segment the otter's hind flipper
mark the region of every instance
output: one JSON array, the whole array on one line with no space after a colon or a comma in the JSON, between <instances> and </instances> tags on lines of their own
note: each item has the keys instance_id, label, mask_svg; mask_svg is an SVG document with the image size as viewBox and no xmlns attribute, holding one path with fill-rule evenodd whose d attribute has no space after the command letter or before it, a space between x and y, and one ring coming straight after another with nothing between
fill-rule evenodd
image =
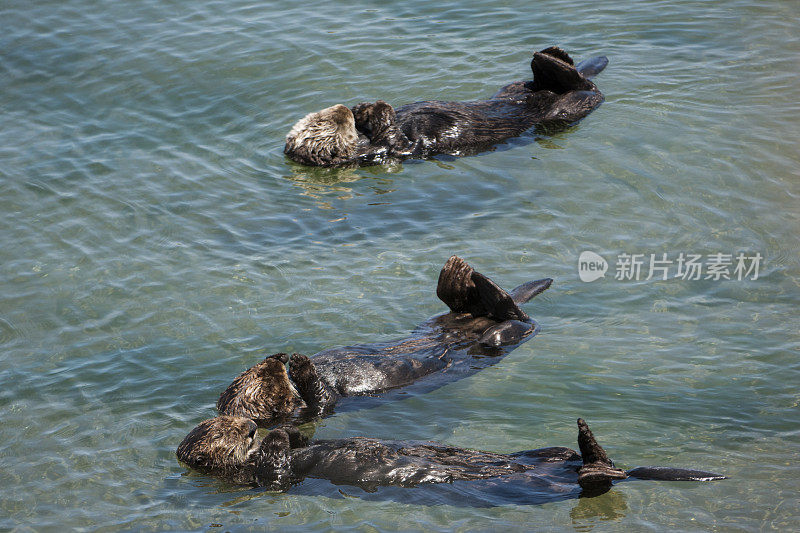
<instances>
[{"instance_id":1,"label":"otter's hind flipper","mask_svg":"<svg viewBox=\"0 0 800 533\"><path fill-rule=\"evenodd\" d=\"M565 50L557 46L552 46L538 52L541 54L545 54L557 58L565 63L570 65L574 65L574 61Z\"/></svg>"},{"instance_id":2,"label":"otter's hind flipper","mask_svg":"<svg viewBox=\"0 0 800 533\"><path fill-rule=\"evenodd\" d=\"M472 307L480 301L471 278L473 270L465 261L455 255L450 257L440 272L437 287L437 297L442 301L455 313L463 313L472 312Z\"/></svg>"},{"instance_id":3,"label":"otter's hind flipper","mask_svg":"<svg viewBox=\"0 0 800 533\"><path fill-rule=\"evenodd\" d=\"M518 307L511 295L497 285L487 277L477 272L473 271L472 280L478 290L479 295L488 316L500 321L513 320L525 321L530 320L528 315Z\"/></svg>"},{"instance_id":4,"label":"otter's hind flipper","mask_svg":"<svg viewBox=\"0 0 800 533\"><path fill-rule=\"evenodd\" d=\"M596 89L593 83L586 78L574 65L573 61L565 51L557 47L551 47L539 52L535 52L531 64L533 75L532 91L546 90L558 94L562 94L572 91L591 91Z\"/></svg>"},{"instance_id":5,"label":"otter's hind flipper","mask_svg":"<svg viewBox=\"0 0 800 533\"><path fill-rule=\"evenodd\" d=\"M604 450L597 442L593 434L584 420L579 418L577 422L579 430L578 441L583 463L578 472L578 482L581 487L594 493L602 493L610 488L612 480L624 479L628 476L625 471L614 467L613 463Z\"/></svg>"},{"instance_id":6,"label":"otter's hind flipper","mask_svg":"<svg viewBox=\"0 0 800 533\"><path fill-rule=\"evenodd\" d=\"M490 316L498 320L529 320L528 316L520 309L510 295L485 276L475 271L467 263L457 256L451 256L441 271L437 287L437 295L450 309L454 313L470 313L473 317L484 316Z\"/></svg>"},{"instance_id":7,"label":"otter's hind flipper","mask_svg":"<svg viewBox=\"0 0 800 533\"><path fill-rule=\"evenodd\" d=\"M576 70L586 78L590 80L599 74L605 69L609 62L608 58L605 56L600 56L596 57L590 58L581 62L576 66Z\"/></svg>"}]
</instances>

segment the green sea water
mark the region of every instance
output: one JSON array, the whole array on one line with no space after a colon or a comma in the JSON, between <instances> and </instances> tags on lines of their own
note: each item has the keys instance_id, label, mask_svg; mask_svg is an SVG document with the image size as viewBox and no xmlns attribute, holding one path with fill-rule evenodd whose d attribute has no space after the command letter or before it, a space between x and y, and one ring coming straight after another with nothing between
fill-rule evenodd
<instances>
[{"instance_id":1,"label":"green sea water","mask_svg":"<svg viewBox=\"0 0 800 533\"><path fill-rule=\"evenodd\" d=\"M188 2L9 2L0 4L0 386L0 528L16 530L509 530L795 530L800 528L800 322L797 311L800 300L800 10L795 2L449 2L257 3L237 0ZM618 466L659 465L704 468L731 477L718 483L625 482L598 498L480 506L459 504L458 486L420 503L421 488L376 492L310 480L283 494L238 487L187 471L173 453L186 432L214 412L215 399L237 374L270 352L295 351L311 354L335 346L403 337L426 318L445 309L434 295L438 270L454 253L508 289L533 278L554 277L554 285L525 308L541 324L541 333L492 367L432 392L328 417L317 430L317 438L360 436L428 440L499 452L576 444L575 418L585 418ZM464 100L488 97L507 82L528 78L531 53L557 43L578 59L605 54L611 63L596 80L607 101L584 121L563 131L531 133L480 155L350 170L313 169L290 163L282 153L284 135L299 117L324 107L383 99L395 105L426 99ZM761 254L758 275L692 280L677 276L680 253L700 255L706 269L714 254ZM578 257L588 250L609 262L605 277L589 283L579 280ZM617 280L622 254L643 254L642 275ZM672 261L666 280L648 275L650 254Z\"/></svg>"}]
</instances>

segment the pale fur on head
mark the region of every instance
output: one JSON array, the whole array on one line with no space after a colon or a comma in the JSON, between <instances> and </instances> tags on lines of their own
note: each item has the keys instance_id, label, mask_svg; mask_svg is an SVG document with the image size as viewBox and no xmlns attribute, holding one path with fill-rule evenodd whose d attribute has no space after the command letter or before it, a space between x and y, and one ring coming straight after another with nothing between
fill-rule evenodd
<instances>
[{"instance_id":1,"label":"pale fur on head","mask_svg":"<svg viewBox=\"0 0 800 533\"><path fill-rule=\"evenodd\" d=\"M220 416L202 422L191 431L179 445L176 453L179 459L192 467L217 471L229 471L243 466L250 457L258 450L259 442L256 432L257 426L252 420L242 417Z\"/></svg>"},{"instance_id":2,"label":"pale fur on head","mask_svg":"<svg viewBox=\"0 0 800 533\"><path fill-rule=\"evenodd\" d=\"M284 152L296 161L307 164L324 165L340 163L353 156L358 140L358 136L353 115L350 109L343 105L336 105L307 115L296 123L292 128L286 138L286 143Z\"/></svg>"},{"instance_id":3,"label":"pale fur on head","mask_svg":"<svg viewBox=\"0 0 800 533\"><path fill-rule=\"evenodd\" d=\"M288 359L288 355L280 353L266 357L262 362L258 363L240 374L220 396L216 406L221 414L235 416L247 417L256 420L265 420L290 415L296 408L305 406L296 388L290 380L284 363L280 357Z\"/></svg>"}]
</instances>

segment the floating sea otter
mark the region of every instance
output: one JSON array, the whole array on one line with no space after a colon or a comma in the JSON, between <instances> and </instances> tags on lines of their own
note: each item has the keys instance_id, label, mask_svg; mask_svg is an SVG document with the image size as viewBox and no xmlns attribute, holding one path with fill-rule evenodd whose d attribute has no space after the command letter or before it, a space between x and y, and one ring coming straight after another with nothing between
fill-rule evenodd
<instances>
[{"instance_id":1,"label":"floating sea otter","mask_svg":"<svg viewBox=\"0 0 800 533\"><path fill-rule=\"evenodd\" d=\"M607 491L615 481L629 478L672 481L707 481L725 479L722 475L704 471L666 467L640 467L627 470L616 468L583 419L578 419L578 442L580 453L565 447L551 447L505 454L476 451L430 442L414 442L360 438L315 441L309 444L296 427L290 426L272 430L257 446L253 442L256 425L249 419L223 416L203 421L179 444L177 458L192 468L239 483L264 486L274 490L285 490L307 478L326 479L335 484L357 486L372 492L378 487L392 485L405 487L461 481L496 480L495 485L516 484L523 490L526 483L541 489L543 482L556 481L563 492L563 485L578 484L585 495L596 495Z\"/></svg>"},{"instance_id":2,"label":"floating sea otter","mask_svg":"<svg viewBox=\"0 0 800 533\"><path fill-rule=\"evenodd\" d=\"M439 154L462 155L479 152L507 139L518 136L537 124L568 124L580 120L601 104L605 97L590 80L604 69L609 60L602 56L589 59L575 66L569 55L557 46L534 53L531 65L534 80L514 82L503 87L491 99L465 102L425 101L405 105L396 109L383 101L359 104L350 109L340 104L309 114L295 124L287 136L284 152L294 161L312 166L345 166L381 164L391 161L409 158L424 158Z\"/></svg>"},{"instance_id":3,"label":"floating sea otter","mask_svg":"<svg viewBox=\"0 0 800 533\"><path fill-rule=\"evenodd\" d=\"M424 385L428 390L478 371L497 362L501 357L536 333L537 325L519 306L548 288L553 280L545 279L528 282L507 293L488 278L475 271L460 258L452 256L440 272L436 295L450 308L450 312L433 317L416 328L411 337L399 341L367 344L324 350L311 358L298 354L274 354L245 371L221 394L217 406L221 414L251 418L266 426L294 417L306 419L329 414L340 399L357 398L366 405L367 397L409 385L427 376Z\"/></svg>"}]
</instances>

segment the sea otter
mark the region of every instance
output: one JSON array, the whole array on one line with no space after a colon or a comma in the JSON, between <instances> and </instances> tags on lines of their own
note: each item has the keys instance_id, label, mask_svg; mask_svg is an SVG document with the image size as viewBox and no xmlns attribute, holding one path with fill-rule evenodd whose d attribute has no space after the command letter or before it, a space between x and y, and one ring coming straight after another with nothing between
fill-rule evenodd
<instances>
[{"instance_id":1,"label":"sea otter","mask_svg":"<svg viewBox=\"0 0 800 533\"><path fill-rule=\"evenodd\" d=\"M366 407L368 397L409 385L427 376L424 386L429 390L450 381L469 375L495 363L504 355L536 333L537 325L519 306L548 288L553 280L548 278L524 283L508 293L456 256L452 256L440 272L436 295L450 308L450 312L433 317L417 327L412 336L398 341L366 344L323 350L310 358L300 354L294 354L289 358L284 354L273 355L244 372L221 394L217 406L221 414L255 419L261 425L266 426L292 418L305 420L329 414L339 400L359 398ZM298 403L298 392L304 407Z\"/></svg>"},{"instance_id":2,"label":"sea otter","mask_svg":"<svg viewBox=\"0 0 800 533\"><path fill-rule=\"evenodd\" d=\"M257 436L257 424L250 418L224 415L202 421L187 435L179 445L176 452L178 459L195 469L204 473L218 476L233 482L245 484L254 482L254 470L258 456L263 461L266 456L259 446L263 441ZM305 446L308 442L294 426L286 426L281 435L290 438L293 447ZM273 461L272 463L277 469L277 463Z\"/></svg>"},{"instance_id":3,"label":"sea otter","mask_svg":"<svg viewBox=\"0 0 800 533\"><path fill-rule=\"evenodd\" d=\"M603 102L604 97L591 79L602 71L609 61L604 57L595 57L576 65L565 51L556 46L534 53L531 65L534 80L514 82L503 87L493 96L486 100L460 102L444 101L422 101L395 108L383 101L358 104L351 109L340 104L307 115L295 124L287 136L284 152L294 161L311 166L348 166L380 164L408 158L426 158L438 154L463 155L482 151L509 138L518 136L538 124L570 124L583 118Z\"/></svg>"},{"instance_id":4,"label":"sea otter","mask_svg":"<svg viewBox=\"0 0 800 533\"><path fill-rule=\"evenodd\" d=\"M202 423L181 442L177 452L178 459L189 466L240 483L263 486L275 490L285 490L307 478L326 479L335 484L358 486L371 492L380 486L416 487L420 485L494 479L499 484L516 484L524 489L526 482L541 487L543 481L552 480L563 489L563 485L579 485L584 496L597 495L608 490L613 482L629 478L674 481L705 481L725 479L723 475L698 470L663 467L640 467L627 470L616 468L583 419L578 419L578 442L580 453L565 447L550 447L507 454L476 451L430 442L417 442L359 438L315 441L309 444L295 427L278 428L269 432L255 450L248 434L241 430L248 420L234 417L219 417ZM212 463L229 465L238 460L237 468L212 470L208 467L210 455L220 456ZM241 450L248 450L244 458Z\"/></svg>"}]
</instances>

